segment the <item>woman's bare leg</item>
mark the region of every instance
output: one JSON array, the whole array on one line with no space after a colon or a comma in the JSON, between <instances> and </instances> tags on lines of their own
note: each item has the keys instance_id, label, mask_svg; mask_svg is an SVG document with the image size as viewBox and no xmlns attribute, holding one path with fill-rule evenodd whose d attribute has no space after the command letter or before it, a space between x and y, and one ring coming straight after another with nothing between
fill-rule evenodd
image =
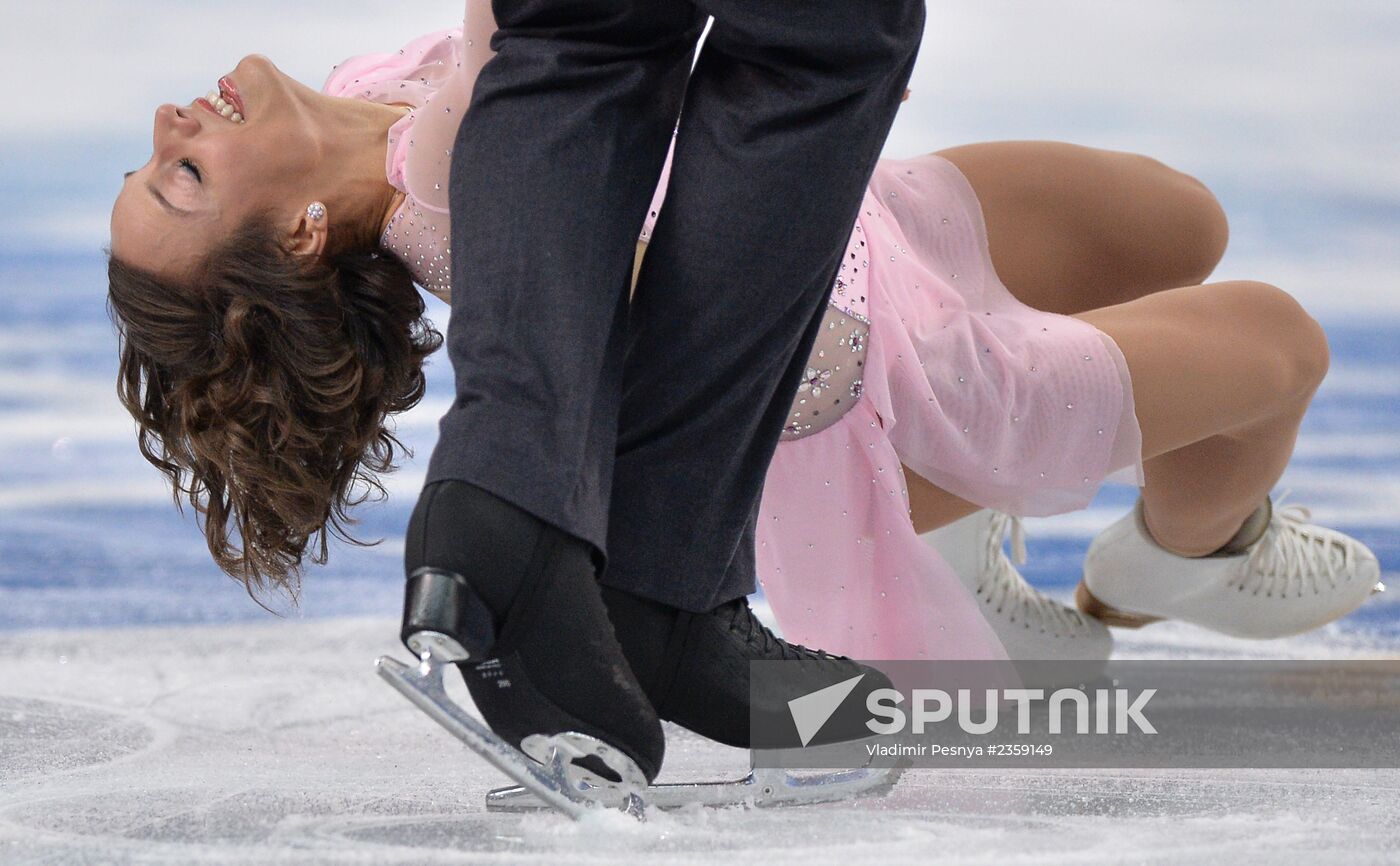
<instances>
[{"instance_id":1,"label":"woman's bare leg","mask_svg":"<svg viewBox=\"0 0 1400 866\"><path fill-rule=\"evenodd\" d=\"M1022 302L1037 309L1069 315L1128 301L1157 291L1205 283L1224 254L1229 236L1227 216L1210 190L1194 178L1143 155L1051 141L1005 141L958 146L935 152L955 165L970 182L982 207L994 269L1005 285Z\"/></svg>"},{"instance_id":2,"label":"woman's bare leg","mask_svg":"<svg viewBox=\"0 0 1400 866\"><path fill-rule=\"evenodd\" d=\"M965 175L976 192L986 221L991 255L997 274L1019 300L1036 308L1068 315L1129 301L1164 289L1203 283L1221 259L1228 239L1228 222L1218 202L1202 183L1149 157L1058 142L1012 141L971 144L938 151ZM918 533L943 526L980 508L943 490L905 466L913 522Z\"/></svg>"},{"instance_id":3,"label":"woman's bare leg","mask_svg":"<svg viewBox=\"0 0 1400 866\"><path fill-rule=\"evenodd\" d=\"M1050 142L997 142L939 151L968 177L983 207L994 266L1009 290L1029 306L1082 317L1114 338L1128 361L1144 443L1144 512L1153 536L1168 549L1188 555L1207 553L1229 540L1278 479L1291 455L1302 416L1328 365L1327 344L1320 328L1287 294L1261 283L1240 282L1199 285L1219 261L1229 235L1225 217L1214 197L1198 181L1146 157ZM916 530L927 531L976 510L977 506L945 492L905 467Z\"/></svg>"},{"instance_id":4,"label":"woman's bare leg","mask_svg":"<svg viewBox=\"0 0 1400 866\"><path fill-rule=\"evenodd\" d=\"M1135 406L1142 432L1146 485L1143 490L1144 518L1154 539L1164 548L1187 557L1210 553L1229 541L1278 480L1291 456L1302 417L1329 364L1328 346L1322 328L1287 293L1264 283L1236 281L1170 290L1078 315L1112 337L1126 358L1133 383Z\"/></svg>"}]
</instances>

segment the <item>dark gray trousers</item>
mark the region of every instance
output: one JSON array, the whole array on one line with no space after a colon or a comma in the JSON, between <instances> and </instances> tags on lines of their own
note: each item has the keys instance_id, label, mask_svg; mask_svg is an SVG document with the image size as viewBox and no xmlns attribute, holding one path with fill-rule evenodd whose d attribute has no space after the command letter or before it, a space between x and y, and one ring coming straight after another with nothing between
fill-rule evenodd
<instances>
[{"instance_id":1,"label":"dark gray trousers","mask_svg":"<svg viewBox=\"0 0 1400 866\"><path fill-rule=\"evenodd\" d=\"M755 589L755 522L764 480L864 193L915 61L926 15L922 0L495 0L495 55L481 71L454 146L451 181L452 314L446 337L457 389L429 463L427 482L453 478L473 483L592 543L603 583L697 613ZM665 203L650 240L632 303L627 302L635 247L679 115L680 124ZM691 72L697 41L710 14L715 20Z\"/></svg>"}]
</instances>

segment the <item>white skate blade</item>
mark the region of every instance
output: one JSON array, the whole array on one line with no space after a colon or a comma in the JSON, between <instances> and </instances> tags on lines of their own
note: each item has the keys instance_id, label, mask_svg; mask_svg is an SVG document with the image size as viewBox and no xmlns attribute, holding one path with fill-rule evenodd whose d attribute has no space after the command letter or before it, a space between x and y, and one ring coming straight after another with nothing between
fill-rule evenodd
<instances>
[{"instance_id":1,"label":"white skate blade","mask_svg":"<svg viewBox=\"0 0 1400 866\"><path fill-rule=\"evenodd\" d=\"M496 735L482 721L469 714L446 694L442 677L447 664L430 652L416 669L385 655L375 660L378 675L477 754L521 786L518 790L529 792L538 809L554 809L577 820L601 806L616 807L638 818L643 817L643 802L636 792L645 786L645 777L629 762L631 773L622 771L623 785L612 785L572 763L572 759L587 754L607 753L609 747L592 738L572 733L533 738L544 762L534 760Z\"/></svg>"},{"instance_id":2,"label":"white skate blade","mask_svg":"<svg viewBox=\"0 0 1400 866\"><path fill-rule=\"evenodd\" d=\"M754 768L742 779L726 781L655 784L647 787L641 795L646 807L667 810L694 806L721 807L750 805L757 807L776 807L836 802L864 797L886 795L897 782L904 768L896 767L864 767L826 772L811 772L796 774L782 768ZM548 804L526 787L514 786L490 791L486 803L488 811L534 811L549 808Z\"/></svg>"}]
</instances>

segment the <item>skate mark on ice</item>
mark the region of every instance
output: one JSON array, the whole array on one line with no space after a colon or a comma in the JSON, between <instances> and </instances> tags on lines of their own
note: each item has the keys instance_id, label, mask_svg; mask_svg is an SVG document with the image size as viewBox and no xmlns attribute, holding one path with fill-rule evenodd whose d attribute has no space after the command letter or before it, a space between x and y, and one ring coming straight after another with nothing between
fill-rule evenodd
<instances>
[{"instance_id":1,"label":"skate mark on ice","mask_svg":"<svg viewBox=\"0 0 1400 866\"><path fill-rule=\"evenodd\" d=\"M0 694L0 792L10 789L19 781L41 776L46 778L130 759L156 747L165 739L160 726L129 714L72 702Z\"/></svg>"}]
</instances>

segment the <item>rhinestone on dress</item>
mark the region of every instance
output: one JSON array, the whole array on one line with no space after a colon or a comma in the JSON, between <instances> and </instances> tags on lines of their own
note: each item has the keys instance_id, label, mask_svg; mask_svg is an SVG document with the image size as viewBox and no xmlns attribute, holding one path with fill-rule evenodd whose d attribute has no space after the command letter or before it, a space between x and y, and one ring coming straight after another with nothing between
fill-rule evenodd
<instances>
[{"instance_id":1,"label":"rhinestone on dress","mask_svg":"<svg viewBox=\"0 0 1400 866\"><path fill-rule=\"evenodd\" d=\"M862 390L861 369L868 342L868 319L837 306L834 299L829 299L823 317L823 324L808 356L809 361L790 408L788 422L780 435L780 441L816 434L838 421L854 404L845 395L859 400ZM843 358L854 360L831 364L816 359ZM851 328L852 320L860 323L856 328Z\"/></svg>"},{"instance_id":2,"label":"rhinestone on dress","mask_svg":"<svg viewBox=\"0 0 1400 866\"><path fill-rule=\"evenodd\" d=\"M797 391L802 392L810 391L812 397L819 397L825 382L831 378L832 373L831 369L818 369L811 367L807 367L804 380L798 386Z\"/></svg>"}]
</instances>

